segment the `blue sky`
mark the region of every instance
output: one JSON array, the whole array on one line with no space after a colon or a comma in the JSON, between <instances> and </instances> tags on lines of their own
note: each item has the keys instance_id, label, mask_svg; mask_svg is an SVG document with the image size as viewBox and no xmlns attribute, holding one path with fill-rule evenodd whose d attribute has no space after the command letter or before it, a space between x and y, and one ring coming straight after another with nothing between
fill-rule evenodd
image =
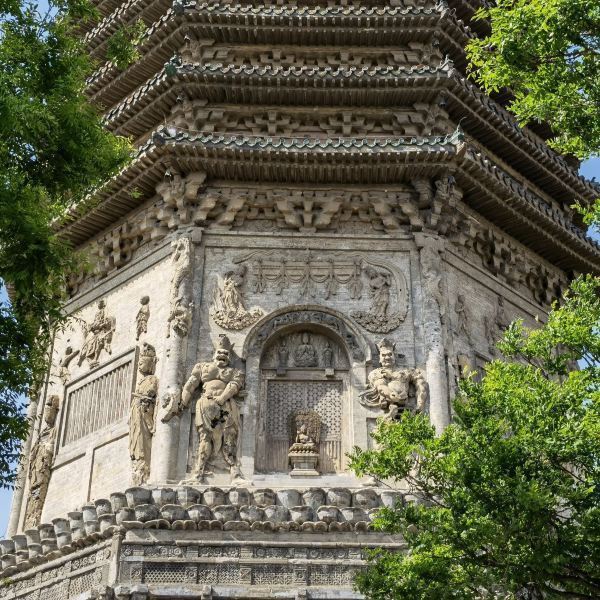
<instances>
[{"instance_id":1,"label":"blue sky","mask_svg":"<svg viewBox=\"0 0 600 600\"><path fill-rule=\"evenodd\" d=\"M12 494L11 490L0 489L0 539L3 538L6 531L10 508L10 501ZM582 165L581 173L588 178L596 177L600 182L600 158L596 158L588 161ZM0 294L0 301L5 299L3 291Z\"/></svg>"}]
</instances>

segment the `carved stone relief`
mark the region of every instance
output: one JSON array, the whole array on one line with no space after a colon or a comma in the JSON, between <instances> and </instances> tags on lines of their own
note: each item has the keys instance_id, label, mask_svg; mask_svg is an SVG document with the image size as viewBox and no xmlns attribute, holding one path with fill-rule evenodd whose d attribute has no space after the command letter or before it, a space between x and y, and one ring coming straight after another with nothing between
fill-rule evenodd
<instances>
[{"instance_id":1,"label":"carved stone relief","mask_svg":"<svg viewBox=\"0 0 600 600\"><path fill-rule=\"evenodd\" d=\"M29 463L29 489L25 513L24 530L32 528L39 524L43 507L49 484L56 440L56 419L59 408L59 397L54 395L49 397L44 407L43 422L39 436L31 451Z\"/></svg>"},{"instance_id":2,"label":"carved stone relief","mask_svg":"<svg viewBox=\"0 0 600 600\"><path fill-rule=\"evenodd\" d=\"M238 441L241 425L237 395L244 387L244 375L240 370L230 367L232 346L227 336L221 335L212 362L196 363L181 393L181 400L177 409L168 414L176 414L189 407L193 399L196 399L195 414L195 423L198 434L198 449L196 463L193 468L190 481L201 482L210 472L209 467L219 468L224 464L234 480L242 477L238 462Z\"/></svg>"},{"instance_id":3,"label":"carved stone relief","mask_svg":"<svg viewBox=\"0 0 600 600\"><path fill-rule=\"evenodd\" d=\"M59 364L59 377L64 386L69 381L70 377L70 364L73 359L79 354L79 350L74 351L71 346L67 346L64 354Z\"/></svg>"},{"instance_id":4,"label":"carved stone relief","mask_svg":"<svg viewBox=\"0 0 600 600\"><path fill-rule=\"evenodd\" d=\"M245 265L238 265L235 269L231 270L226 273L221 287L214 287L213 300L210 310L210 314L214 321L220 326L225 329L234 330L241 330L253 324L263 315L263 311L257 308L249 311L245 308L242 293L242 288L245 282L246 274L247 269Z\"/></svg>"},{"instance_id":5,"label":"carved stone relief","mask_svg":"<svg viewBox=\"0 0 600 600\"><path fill-rule=\"evenodd\" d=\"M155 428L155 412L158 389L158 379L155 374L157 357L154 347L144 342L138 365L138 371L141 377L137 383L131 402L129 420L129 450L132 463L132 477L134 485L143 485L147 480L149 475L152 441Z\"/></svg>"},{"instance_id":6,"label":"carved stone relief","mask_svg":"<svg viewBox=\"0 0 600 600\"><path fill-rule=\"evenodd\" d=\"M360 403L364 406L371 408L380 408L386 411L384 419L392 421L404 410L413 410L421 413L425 408L428 398L428 389L423 372L419 369L414 368L408 369L396 369L395 344L384 338L378 345L381 367L373 370L368 377L368 389L360 395Z\"/></svg>"},{"instance_id":7,"label":"carved stone relief","mask_svg":"<svg viewBox=\"0 0 600 600\"><path fill-rule=\"evenodd\" d=\"M445 306L442 279L441 258L439 253L434 247L426 246L420 250L420 257L424 297L424 304L428 311L433 315L438 315L439 320L444 324L445 318Z\"/></svg>"},{"instance_id":8,"label":"carved stone relief","mask_svg":"<svg viewBox=\"0 0 600 600\"><path fill-rule=\"evenodd\" d=\"M91 369L98 366L100 356L103 350L112 355L111 344L116 325L116 319L106 314L106 305L103 299L97 303L97 311L91 324L83 323L84 334L85 338L83 345L79 354L78 365L81 366L86 359Z\"/></svg>"},{"instance_id":9,"label":"carved stone relief","mask_svg":"<svg viewBox=\"0 0 600 600\"><path fill-rule=\"evenodd\" d=\"M537 258L495 227L488 225L479 218L466 218L455 220L450 232L450 238L456 242L458 250L465 255L473 254L490 273L513 288L527 289L538 304L548 306L556 299L561 297L562 291L567 285L566 277L558 270L553 271L545 265L540 264Z\"/></svg>"},{"instance_id":10,"label":"carved stone relief","mask_svg":"<svg viewBox=\"0 0 600 600\"><path fill-rule=\"evenodd\" d=\"M184 289L184 283L191 271L191 241L189 237L181 237L173 243L173 252L171 257L172 271L173 273L170 286L170 311L168 319L168 324L167 337L170 336L171 329L180 337L184 337L188 334L191 323L191 315L193 307L193 303L188 298Z\"/></svg>"},{"instance_id":11,"label":"carved stone relief","mask_svg":"<svg viewBox=\"0 0 600 600\"><path fill-rule=\"evenodd\" d=\"M261 368L282 371L295 368L305 369L349 369L349 364L345 352L341 346L335 341L320 333L304 331L299 331L286 334L264 351L261 361Z\"/></svg>"},{"instance_id":12,"label":"carved stone relief","mask_svg":"<svg viewBox=\"0 0 600 600\"><path fill-rule=\"evenodd\" d=\"M456 319L454 329L456 335L463 338L467 343L471 344L471 330L470 332L471 316L470 311L467 305L463 294L458 294L454 306L454 310Z\"/></svg>"},{"instance_id":13,"label":"carved stone relief","mask_svg":"<svg viewBox=\"0 0 600 600\"><path fill-rule=\"evenodd\" d=\"M136 321L136 342L142 334L147 333L147 325L150 317L149 296L143 296L140 300L140 307L136 316L135 323Z\"/></svg>"},{"instance_id":14,"label":"carved stone relief","mask_svg":"<svg viewBox=\"0 0 600 600\"><path fill-rule=\"evenodd\" d=\"M289 449L288 457L292 468L290 475L299 477L314 476L319 476L318 466L320 437L321 429L321 420L319 414L314 411L306 411L293 414L290 420L290 437L294 442Z\"/></svg>"},{"instance_id":15,"label":"carved stone relief","mask_svg":"<svg viewBox=\"0 0 600 600\"><path fill-rule=\"evenodd\" d=\"M485 336L488 342L488 350L491 355L496 355L497 353L496 344L502 336L505 329L509 326L511 321L506 312L504 305L504 297L498 296L493 315L492 316L488 315L484 316L484 328Z\"/></svg>"},{"instance_id":16,"label":"carved stone relief","mask_svg":"<svg viewBox=\"0 0 600 600\"><path fill-rule=\"evenodd\" d=\"M321 325L337 333L344 341L353 359L359 361L363 361L365 357L364 353L355 335L340 318L332 314L316 310L299 310L288 312L275 316L262 324L256 333L249 348L250 352L259 352L270 337L282 328L298 324L307 324Z\"/></svg>"},{"instance_id":17,"label":"carved stone relief","mask_svg":"<svg viewBox=\"0 0 600 600\"><path fill-rule=\"evenodd\" d=\"M394 284L392 275L389 271L375 268L367 264L364 268L364 272L368 279L369 294L372 299L372 303L369 311L355 311L350 314L359 324L369 331L376 333L387 333L397 328L405 319L408 307L407 303L403 303L402 310L389 314L388 310L390 303L390 290Z\"/></svg>"},{"instance_id":18,"label":"carved stone relief","mask_svg":"<svg viewBox=\"0 0 600 600\"><path fill-rule=\"evenodd\" d=\"M294 365L297 367L318 367L318 358L316 350L314 346L311 342L311 335L307 332L302 332L301 341L296 347L294 351Z\"/></svg>"},{"instance_id":19,"label":"carved stone relief","mask_svg":"<svg viewBox=\"0 0 600 600\"><path fill-rule=\"evenodd\" d=\"M275 258L273 252L261 253L257 258L251 256L241 261L253 260L253 278L252 285L254 293L265 294L271 289L278 297L285 292L298 294L299 300L314 299L330 300L332 296L337 296L343 286L351 300L360 301L363 295L364 284L362 274L366 276L371 305L367 310L357 310L349 313L359 324L371 332L389 332L399 327L406 317L408 309L408 291L406 282L401 272L391 270L380 264L358 255L343 258L315 259L311 251L307 251L303 257L289 259Z\"/></svg>"}]
</instances>

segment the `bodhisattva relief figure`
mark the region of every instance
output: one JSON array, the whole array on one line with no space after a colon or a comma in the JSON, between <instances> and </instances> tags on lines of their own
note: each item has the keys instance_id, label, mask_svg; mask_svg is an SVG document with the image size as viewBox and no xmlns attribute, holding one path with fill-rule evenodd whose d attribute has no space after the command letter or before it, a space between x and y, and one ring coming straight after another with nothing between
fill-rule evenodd
<instances>
[{"instance_id":1,"label":"bodhisattva relief figure","mask_svg":"<svg viewBox=\"0 0 600 600\"><path fill-rule=\"evenodd\" d=\"M134 485L140 485L146 482L149 476L152 440L155 428L155 409L158 390L158 379L155 375L156 363L157 359L155 349L151 344L144 343L138 365L138 371L141 377L136 386L131 402L129 420L129 450L132 463L132 477Z\"/></svg>"},{"instance_id":2,"label":"bodhisattva relief figure","mask_svg":"<svg viewBox=\"0 0 600 600\"><path fill-rule=\"evenodd\" d=\"M192 479L197 482L202 481L210 472L207 467L221 456L228 466L233 480L241 478L237 454L238 440L241 426L239 408L235 396L244 388L244 375L240 370L230 367L232 345L226 335L222 335L211 362L197 363L194 367L191 375L183 388L177 414L189 406L198 389L200 389L200 396L196 403L195 423L198 434L198 449L196 462L192 472Z\"/></svg>"},{"instance_id":3,"label":"bodhisattva relief figure","mask_svg":"<svg viewBox=\"0 0 600 600\"><path fill-rule=\"evenodd\" d=\"M245 307L242 295L242 287L245 281L246 273L246 265L239 265L237 268L227 272L224 277L222 288L215 288L210 314L216 323L225 329L236 330L241 330L253 324L263 315L263 310L256 308L249 312Z\"/></svg>"},{"instance_id":4,"label":"bodhisattva relief figure","mask_svg":"<svg viewBox=\"0 0 600 600\"><path fill-rule=\"evenodd\" d=\"M59 372L59 377L64 386L70 378L70 372L69 367L72 360L79 354L79 350L75 351L73 349L71 346L66 346L65 353L59 364L60 369Z\"/></svg>"},{"instance_id":5,"label":"bodhisattva relief figure","mask_svg":"<svg viewBox=\"0 0 600 600\"><path fill-rule=\"evenodd\" d=\"M510 320L507 315L504 305L504 300L500 295L497 299L497 303L495 313L493 317L487 316L484 317L484 329L488 344L489 353L492 355L496 355L496 342L500 340L505 330L510 324Z\"/></svg>"},{"instance_id":6,"label":"bodhisattva relief figure","mask_svg":"<svg viewBox=\"0 0 600 600\"><path fill-rule=\"evenodd\" d=\"M301 343L296 348L294 352L294 363L296 367L316 367L318 364L318 360L317 353L310 339L310 335L306 332L303 332L301 336Z\"/></svg>"},{"instance_id":7,"label":"bodhisattva relief figure","mask_svg":"<svg viewBox=\"0 0 600 600\"><path fill-rule=\"evenodd\" d=\"M99 364L99 360L102 350L105 350L109 355L112 354L111 342L115 330L116 322L115 318L107 315L105 308L105 302L102 300L98 302L97 311L90 326L84 323L84 328L85 340L79 355L78 364L80 367L85 359L87 360L90 368L94 368Z\"/></svg>"},{"instance_id":8,"label":"bodhisattva relief figure","mask_svg":"<svg viewBox=\"0 0 600 600\"><path fill-rule=\"evenodd\" d=\"M384 338L378 345L381 367L373 370L368 377L368 389L360 395L360 402L365 406L373 408L380 408L387 411L384 418L390 421L396 419L400 412L407 409L422 412L425 408L428 398L428 388L424 375L420 369L414 368L400 369L396 368L395 344Z\"/></svg>"},{"instance_id":9,"label":"bodhisattva relief figure","mask_svg":"<svg viewBox=\"0 0 600 600\"><path fill-rule=\"evenodd\" d=\"M43 422L40 434L34 445L30 456L29 469L29 490L27 499L25 519L23 529L31 529L39 524L43 507L47 492L50 478L56 439L56 419L59 408L59 397L53 394L47 401L44 408Z\"/></svg>"},{"instance_id":10,"label":"bodhisattva relief figure","mask_svg":"<svg viewBox=\"0 0 600 600\"><path fill-rule=\"evenodd\" d=\"M369 331L377 333L386 333L396 328L403 322L405 315L399 312L388 314L388 310L390 303L390 293L392 285L392 274L388 271L377 269L368 264L363 270L368 279L369 295L372 299L371 306L368 311L356 311L350 314L359 324Z\"/></svg>"},{"instance_id":11,"label":"bodhisattva relief figure","mask_svg":"<svg viewBox=\"0 0 600 600\"><path fill-rule=\"evenodd\" d=\"M458 336L462 336L470 343L471 338L469 328L469 313L466 304L464 295L458 293L454 309L456 316L456 333Z\"/></svg>"},{"instance_id":12,"label":"bodhisattva relief figure","mask_svg":"<svg viewBox=\"0 0 600 600\"><path fill-rule=\"evenodd\" d=\"M150 317L149 296L143 296L140 300L140 308L136 316L136 342L142 334L147 333L147 325Z\"/></svg>"}]
</instances>

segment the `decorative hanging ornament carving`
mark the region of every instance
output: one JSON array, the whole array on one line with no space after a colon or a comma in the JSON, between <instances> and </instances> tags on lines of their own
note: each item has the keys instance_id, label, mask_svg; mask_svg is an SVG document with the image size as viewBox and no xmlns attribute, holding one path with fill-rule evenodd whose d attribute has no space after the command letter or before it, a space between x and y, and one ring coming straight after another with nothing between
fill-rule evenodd
<instances>
[{"instance_id":1,"label":"decorative hanging ornament carving","mask_svg":"<svg viewBox=\"0 0 600 600\"><path fill-rule=\"evenodd\" d=\"M258 308L249 311L245 308L242 289L244 284L247 270L245 265L239 265L234 269L229 271L225 274L222 287L215 286L213 300L210 311L211 316L216 323L224 329L235 330L241 330L253 324L261 318L264 314L262 310Z\"/></svg>"},{"instance_id":2,"label":"decorative hanging ornament carving","mask_svg":"<svg viewBox=\"0 0 600 600\"><path fill-rule=\"evenodd\" d=\"M149 304L150 300L149 296L143 296L140 300L140 307L136 316L136 342L142 334L147 333L147 325L149 320L150 314L150 309Z\"/></svg>"}]
</instances>

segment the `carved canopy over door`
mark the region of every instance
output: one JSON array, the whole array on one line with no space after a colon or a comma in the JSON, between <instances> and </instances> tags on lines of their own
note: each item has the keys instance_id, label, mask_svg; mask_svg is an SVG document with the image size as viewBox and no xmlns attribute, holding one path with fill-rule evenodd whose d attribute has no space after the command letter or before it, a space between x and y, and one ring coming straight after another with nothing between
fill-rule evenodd
<instances>
[{"instance_id":1,"label":"carved canopy over door","mask_svg":"<svg viewBox=\"0 0 600 600\"><path fill-rule=\"evenodd\" d=\"M293 416L301 412L314 411L319 415L321 422L318 471L323 474L344 471L343 429L347 404L345 397L349 362L345 351L338 342L320 333L299 330L277 339L265 352L261 361L261 400L262 438L258 442L257 470L264 472L289 473L288 455L289 449L294 442L291 438L290 425Z\"/></svg>"}]
</instances>

